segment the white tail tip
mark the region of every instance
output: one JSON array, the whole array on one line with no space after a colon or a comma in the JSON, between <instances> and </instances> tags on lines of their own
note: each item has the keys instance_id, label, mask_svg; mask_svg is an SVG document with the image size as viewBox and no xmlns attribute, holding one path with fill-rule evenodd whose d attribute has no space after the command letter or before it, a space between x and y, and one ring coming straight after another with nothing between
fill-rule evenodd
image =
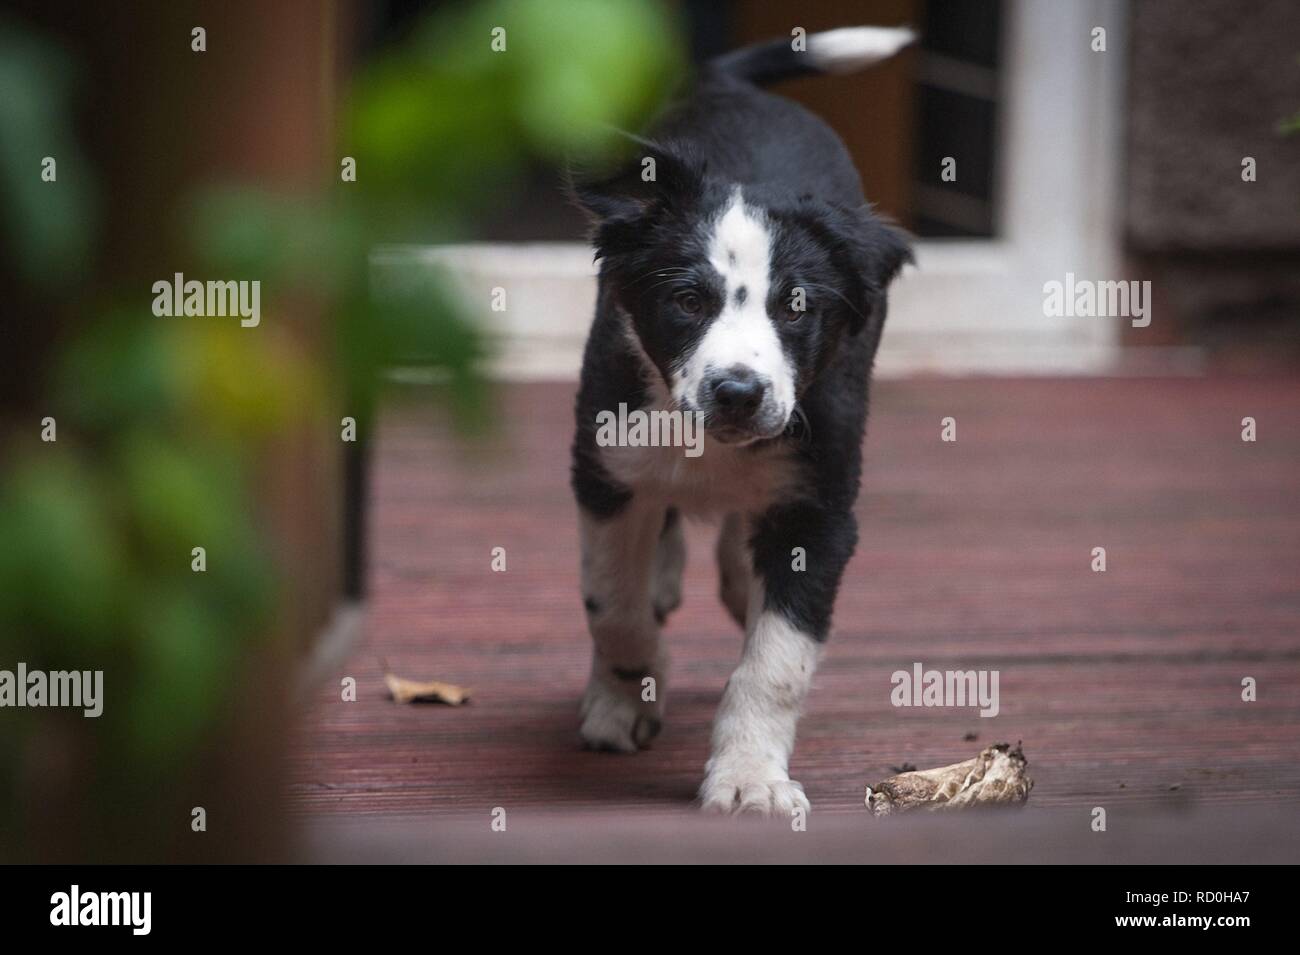
<instances>
[{"instance_id":1,"label":"white tail tip","mask_svg":"<svg viewBox=\"0 0 1300 955\"><path fill-rule=\"evenodd\" d=\"M812 34L808 38L808 52L817 67L827 73L840 74L853 72L890 58L917 39L915 32L908 27L848 27Z\"/></svg>"}]
</instances>

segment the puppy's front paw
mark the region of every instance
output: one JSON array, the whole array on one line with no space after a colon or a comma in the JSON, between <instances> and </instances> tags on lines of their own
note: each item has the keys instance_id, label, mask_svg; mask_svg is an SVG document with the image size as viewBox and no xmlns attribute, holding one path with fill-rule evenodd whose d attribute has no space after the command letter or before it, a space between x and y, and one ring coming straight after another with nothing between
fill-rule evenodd
<instances>
[{"instance_id":1,"label":"puppy's front paw","mask_svg":"<svg viewBox=\"0 0 1300 955\"><path fill-rule=\"evenodd\" d=\"M788 774L781 767L759 763L748 766L736 765L710 768L700 791L704 811L728 814L751 813L767 816L789 817L795 808L801 808L806 814L811 808L801 784L788 778Z\"/></svg>"},{"instance_id":2,"label":"puppy's front paw","mask_svg":"<svg viewBox=\"0 0 1300 955\"><path fill-rule=\"evenodd\" d=\"M642 687L640 680L619 680L615 682L604 676L593 676L584 695L580 709L582 720L580 734L586 746L593 749L620 752L634 752L648 745L662 728L662 705L658 702L646 702L641 699Z\"/></svg>"}]
</instances>

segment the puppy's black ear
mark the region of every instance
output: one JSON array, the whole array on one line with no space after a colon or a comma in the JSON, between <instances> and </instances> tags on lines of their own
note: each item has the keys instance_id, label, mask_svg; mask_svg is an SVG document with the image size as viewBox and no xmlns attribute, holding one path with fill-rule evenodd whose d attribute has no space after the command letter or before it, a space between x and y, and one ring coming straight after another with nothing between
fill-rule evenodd
<instances>
[{"instance_id":1,"label":"puppy's black ear","mask_svg":"<svg viewBox=\"0 0 1300 955\"><path fill-rule=\"evenodd\" d=\"M566 177L569 195L593 220L597 228L613 223L629 223L640 219L656 207L682 204L699 197L702 185L702 171L686 156L669 146L627 135L632 147L616 167L599 169L583 168L571 163Z\"/></svg>"},{"instance_id":2,"label":"puppy's black ear","mask_svg":"<svg viewBox=\"0 0 1300 955\"><path fill-rule=\"evenodd\" d=\"M808 223L821 242L825 244L833 260L844 276L852 309L848 328L854 336L867 327L877 337L883 326L887 305L887 288L905 263L913 261L909 234L872 213L869 207L851 209L836 205L821 206Z\"/></svg>"},{"instance_id":3,"label":"puppy's black ear","mask_svg":"<svg viewBox=\"0 0 1300 955\"><path fill-rule=\"evenodd\" d=\"M915 261L911 246L911 237L907 232L863 209L859 214L860 223L857 227L857 242L858 274L862 277L861 314L855 317L850 326L851 334L857 334L866 326L878 337L883 326L887 310L887 289L904 265Z\"/></svg>"}]
</instances>

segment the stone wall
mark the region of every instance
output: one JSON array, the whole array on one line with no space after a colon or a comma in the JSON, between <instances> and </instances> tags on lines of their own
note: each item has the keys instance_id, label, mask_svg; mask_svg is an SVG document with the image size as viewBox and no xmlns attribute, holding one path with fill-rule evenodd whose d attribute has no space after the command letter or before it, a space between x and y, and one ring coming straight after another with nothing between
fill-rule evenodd
<instances>
[{"instance_id":1,"label":"stone wall","mask_svg":"<svg viewBox=\"0 0 1300 955\"><path fill-rule=\"evenodd\" d=\"M1189 343L1232 352L1300 352L1300 132L1286 137L1279 132L1279 122L1300 112L1300 4L1292 0L1132 0L1131 13L1124 217L1126 250L1133 276L1154 281L1157 317L1151 328L1131 333L1133 343ZM1255 158L1255 182L1242 181L1243 158Z\"/></svg>"}]
</instances>

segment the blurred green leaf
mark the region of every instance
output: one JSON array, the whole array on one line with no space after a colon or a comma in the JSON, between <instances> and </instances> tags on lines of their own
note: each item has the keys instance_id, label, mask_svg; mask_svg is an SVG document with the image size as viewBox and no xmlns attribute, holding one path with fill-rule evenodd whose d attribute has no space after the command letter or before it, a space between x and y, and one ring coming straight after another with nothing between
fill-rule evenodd
<instances>
[{"instance_id":1,"label":"blurred green leaf","mask_svg":"<svg viewBox=\"0 0 1300 955\"><path fill-rule=\"evenodd\" d=\"M91 169L75 142L69 117L70 63L60 50L6 19L0 19L0 160L0 213L5 227L0 231L7 253L20 262L26 275L50 295L68 290L70 278L85 267L96 232ZM57 179L50 183L42 180L42 162L46 156L55 159Z\"/></svg>"},{"instance_id":2,"label":"blurred green leaf","mask_svg":"<svg viewBox=\"0 0 1300 955\"><path fill-rule=\"evenodd\" d=\"M140 596L132 629L135 634L133 688L128 700L131 740L142 759L168 758L198 743L215 718L218 702L233 695L230 677L239 642L230 631L231 623L219 609L211 607L194 595L192 589L152 587Z\"/></svg>"},{"instance_id":3,"label":"blurred green leaf","mask_svg":"<svg viewBox=\"0 0 1300 955\"><path fill-rule=\"evenodd\" d=\"M189 197L191 248L208 277L262 282L262 325L251 331L228 319L155 317L140 289L90 289L79 279L96 240L94 178L72 135L69 63L52 47L12 22L0 21L0 239L55 316L74 293L99 307L71 321L45 396L60 428L57 444L11 445L0 487L0 636L14 652L74 668L104 667L115 705L106 711L84 784L105 806L148 798L142 779L197 762L240 698L232 689L249 645L273 633L280 583L293 573L276 551L256 483L268 449L298 442L342 412L372 421L386 367L415 363L436 370L440 383L428 391L466 429L492 420L491 389L482 372L487 344L445 276L423 260L378 280L373 251L386 242L451 242L482 210L511 201L510 181L530 166L599 155L619 146L614 127L638 128L679 70L673 24L660 6L647 0L489 0L438 11L402 45L356 76L342 125L341 156L355 156L359 177L320 196L285 195L241 184L214 186ZM10 731L29 732L35 721L4 726L0 757L24 751ZM332 322L333 338L302 334L313 308ZM40 181L43 156L58 161L57 183ZM9 835L3 815L14 795L0 784L0 837ZM506 52L491 51L492 28L506 28ZM207 571L191 571L191 550L205 547Z\"/></svg>"},{"instance_id":4,"label":"blurred green leaf","mask_svg":"<svg viewBox=\"0 0 1300 955\"><path fill-rule=\"evenodd\" d=\"M36 452L19 460L0 486L0 628L16 641L30 647L53 641L46 651L68 646L103 647L115 636L115 594L124 544L114 525L114 515L99 480L85 459L70 453L50 457Z\"/></svg>"}]
</instances>

